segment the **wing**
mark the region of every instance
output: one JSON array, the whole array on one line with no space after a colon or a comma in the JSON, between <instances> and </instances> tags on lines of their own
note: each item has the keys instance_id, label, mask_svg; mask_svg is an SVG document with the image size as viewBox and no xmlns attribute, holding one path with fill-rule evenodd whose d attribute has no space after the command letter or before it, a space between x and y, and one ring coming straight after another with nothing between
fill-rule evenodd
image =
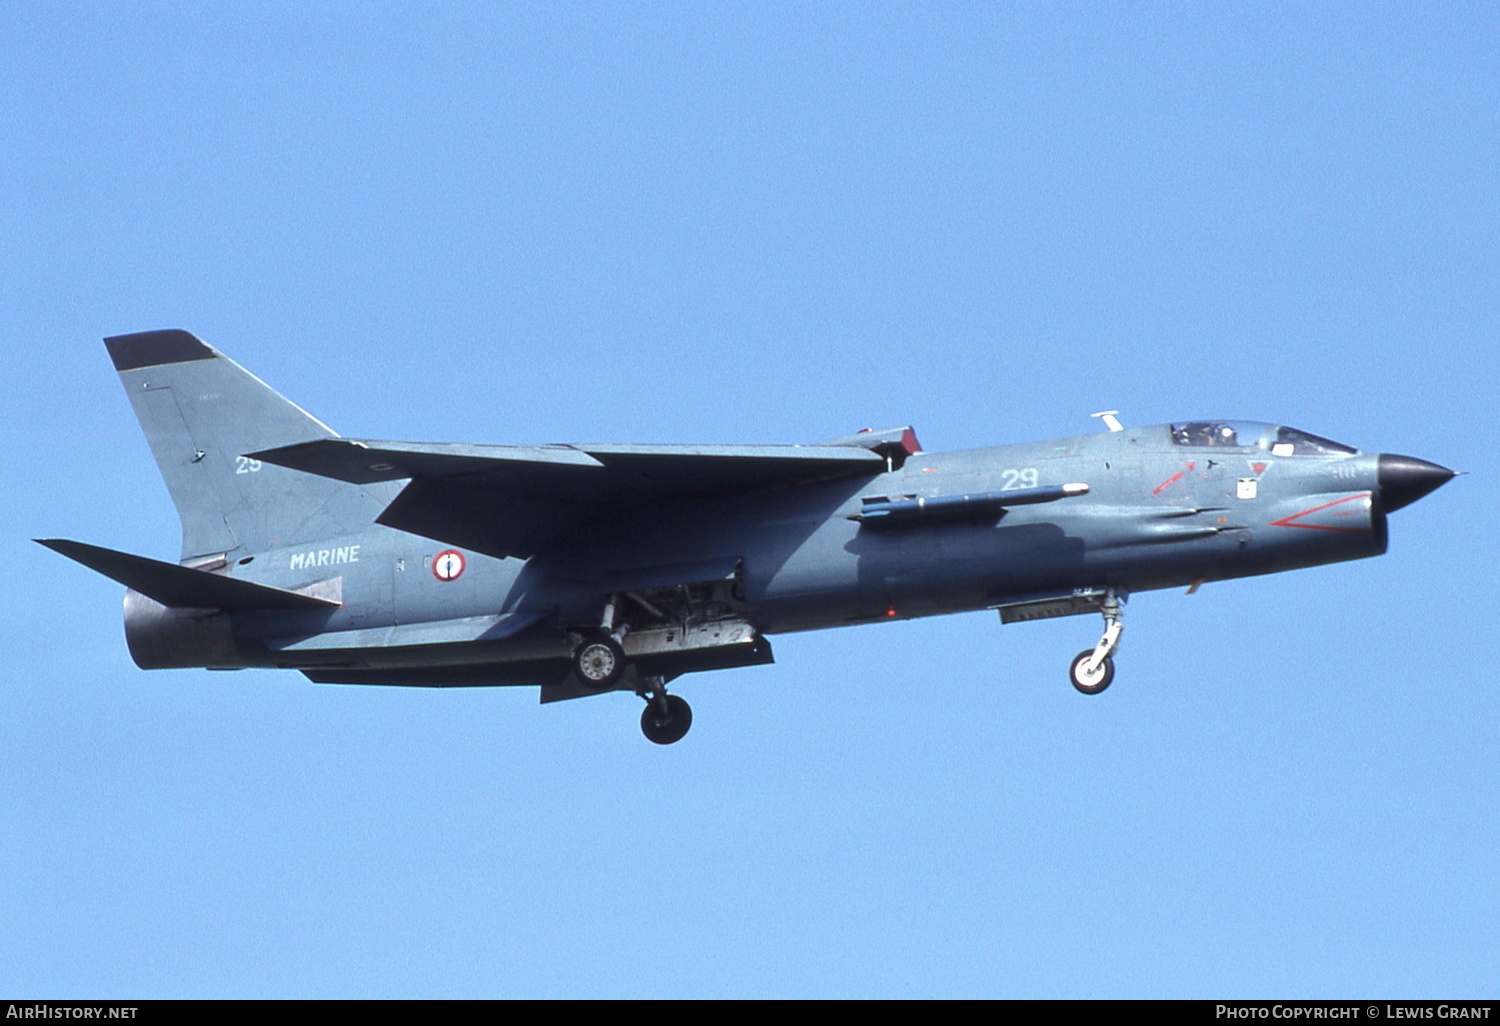
<instances>
[{"instance_id":1,"label":"wing","mask_svg":"<svg viewBox=\"0 0 1500 1026\"><path fill-rule=\"evenodd\" d=\"M734 495L879 474L888 467L885 456L860 446L650 446L640 445L476 446L323 439L245 455L297 470L361 484L409 479L409 483L376 520L381 524L493 556L529 558L586 521L610 509L709 495Z\"/></svg>"}]
</instances>

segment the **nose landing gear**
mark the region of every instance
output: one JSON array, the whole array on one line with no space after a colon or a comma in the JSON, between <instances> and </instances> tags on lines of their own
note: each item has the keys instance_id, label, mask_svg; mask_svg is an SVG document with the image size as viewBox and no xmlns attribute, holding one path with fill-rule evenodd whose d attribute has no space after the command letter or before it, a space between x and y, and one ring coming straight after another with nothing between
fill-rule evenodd
<instances>
[{"instance_id":1,"label":"nose landing gear","mask_svg":"<svg viewBox=\"0 0 1500 1026\"><path fill-rule=\"evenodd\" d=\"M1094 670L1090 671L1089 667L1093 662L1094 650L1084 650L1074 659L1070 668L1070 678L1073 685L1080 693L1091 695L1098 694L1107 688L1113 680L1115 669L1112 658L1107 656L1097 664Z\"/></svg>"},{"instance_id":2,"label":"nose landing gear","mask_svg":"<svg viewBox=\"0 0 1500 1026\"><path fill-rule=\"evenodd\" d=\"M1113 588L1109 588L1100 604L1100 611L1104 619L1105 627L1101 638L1093 649L1081 652L1072 662L1069 675L1073 686L1083 694L1093 695L1104 691L1112 682L1115 671L1112 655L1117 650L1123 629L1123 597Z\"/></svg>"}]
</instances>

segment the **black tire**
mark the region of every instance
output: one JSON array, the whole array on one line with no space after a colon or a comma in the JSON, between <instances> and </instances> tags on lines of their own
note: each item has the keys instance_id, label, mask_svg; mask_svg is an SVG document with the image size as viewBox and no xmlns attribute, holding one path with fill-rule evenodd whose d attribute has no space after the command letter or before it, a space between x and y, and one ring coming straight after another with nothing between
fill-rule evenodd
<instances>
[{"instance_id":1,"label":"black tire","mask_svg":"<svg viewBox=\"0 0 1500 1026\"><path fill-rule=\"evenodd\" d=\"M1082 673L1082 665L1093 656L1093 648L1082 652L1074 659L1070 667L1069 676L1074 687L1083 694L1096 695L1108 688L1112 682L1115 671L1112 656L1105 657L1099 672L1092 678L1083 678Z\"/></svg>"},{"instance_id":2,"label":"black tire","mask_svg":"<svg viewBox=\"0 0 1500 1026\"><path fill-rule=\"evenodd\" d=\"M625 671L626 657L623 649L617 641L607 635L599 634L586 639L575 650L573 658L575 674L584 685L594 690L604 690L610 688L621 679Z\"/></svg>"},{"instance_id":3,"label":"black tire","mask_svg":"<svg viewBox=\"0 0 1500 1026\"><path fill-rule=\"evenodd\" d=\"M691 707L684 699L676 695L667 695L668 714L663 718L655 700L648 700L641 718L641 729L646 738L656 744L664 745L672 744L682 739L691 727L692 719Z\"/></svg>"}]
</instances>

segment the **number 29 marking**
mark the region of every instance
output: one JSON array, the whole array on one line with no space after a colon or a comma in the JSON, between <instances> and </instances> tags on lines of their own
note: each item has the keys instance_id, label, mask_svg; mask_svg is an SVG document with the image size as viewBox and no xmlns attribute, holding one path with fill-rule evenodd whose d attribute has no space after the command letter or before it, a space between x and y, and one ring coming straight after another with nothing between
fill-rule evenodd
<instances>
[{"instance_id":1,"label":"number 29 marking","mask_svg":"<svg viewBox=\"0 0 1500 1026\"><path fill-rule=\"evenodd\" d=\"M1001 490L1006 491L1022 488L1033 488L1038 486L1038 469L1033 467L1014 469L1008 469L1002 472L1003 482Z\"/></svg>"}]
</instances>

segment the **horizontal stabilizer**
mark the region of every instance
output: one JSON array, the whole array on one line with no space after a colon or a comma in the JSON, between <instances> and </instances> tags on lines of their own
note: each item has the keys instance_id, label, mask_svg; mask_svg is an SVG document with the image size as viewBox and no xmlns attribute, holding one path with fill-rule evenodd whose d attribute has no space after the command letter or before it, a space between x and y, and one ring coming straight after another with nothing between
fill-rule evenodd
<instances>
[{"instance_id":1,"label":"horizontal stabilizer","mask_svg":"<svg viewBox=\"0 0 1500 1026\"><path fill-rule=\"evenodd\" d=\"M222 576L204 571L65 539L35 539L41 544L168 607L203 609L220 609L232 612L259 610L304 610L336 608L341 604L337 601Z\"/></svg>"}]
</instances>

